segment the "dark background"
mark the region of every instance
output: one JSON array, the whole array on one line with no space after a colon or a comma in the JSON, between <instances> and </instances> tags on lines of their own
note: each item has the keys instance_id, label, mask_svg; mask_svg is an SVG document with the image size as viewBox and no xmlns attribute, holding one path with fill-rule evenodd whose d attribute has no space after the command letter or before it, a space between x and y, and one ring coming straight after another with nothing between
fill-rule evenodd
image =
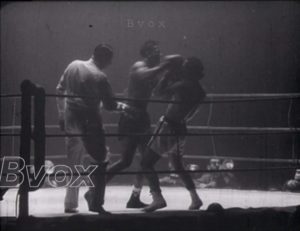
<instances>
[{"instance_id":1,"label":"dark background","mask_svg":"<svg viewBox=\"0 0 300 231\"><path fill-rule=\"evenodd\" d=\"M216 2L42 2L22 2L8 4L1 8L1 94L10 93L19 93L20 83L23 79L29 79L44 86L47 93L54 93L56 85L63 71L72 60L89 58L95 46L101 42L110 43L114 49L114 62L107 70L110 82L115 92L120 93L124 91L127 85L128 68L139 58L138 54L141 44L148 39L155 39L159 41L163 54L179 53L185 56L199 56L204 63L206 76L201 82L208 93L292 93L299 92L300 34L300 5L296 2L241 2L235 1L225 2ZM214 104L209 119L209 105L203 105L198 113L190 124L195 125L276 127L299 127L300 121L299 100L278 101ZM189 138L186 148L186 155L216 155L271 158L299 158L299 136L287 135L257 135L255 136L234 136L214 137L214 147L210 137L197 137ZM238 174L243 187L280 187L285 180L293 177L293 171L267 173L263 172ZM20 124L20 99L1 99L1 126L16 125ZM18 138L5 138L1 137L1 156L10 155L18 155ZM47 140L47 157L65 154L63 138L52 138ZM49 97L46 108L46 123L52 125L57 124L57 115L55 99ZM155 122L164 110L164 105L150 105L152 121ZM236 167L254 167L287 166L262 163L236 162ZM105 123L116 123L119 115L103 112ZM118 153L119 147L116 139L108 138L107 142L113 153ZM207 161L188 161L200 164L201 168L205 168ZM56 129L49 129L51 133L60 132ZM165 162L161 162L161 168L166 168ZM56 163L63 161L55 158Z\"/></svg>"}]
</instances>

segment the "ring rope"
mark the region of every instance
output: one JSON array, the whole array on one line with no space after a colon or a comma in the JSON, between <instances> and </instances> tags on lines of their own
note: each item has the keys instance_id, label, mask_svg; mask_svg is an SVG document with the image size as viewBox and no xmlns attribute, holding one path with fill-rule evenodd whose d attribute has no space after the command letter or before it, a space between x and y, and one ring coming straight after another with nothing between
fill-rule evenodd
<instances>
[{"instance_id":1,"label":"ring rope","mask_svg":"<svg viewBox=\"0 0 300 231\"><path fill-rule=\"evenodd\" d=\"M291 170L295 170L299 168L295 166L296 167L276 167L254 168L242 168L226 169L206 170L208 169L188 170L168 170L142 171L127 171L105 172L101 172L101 174L108 175L127 175L146 174L153 174L154 172L157 174L166 174L187 173L216 173L237 172L249 172L270 171L274 171ZM74 173L53 173L49 174L45 173L45 175L47 175L51 177L68 176L83 176L91 174L90 172L82 172L80 173L76 172ZM4 173L1 175L5 176L8 174ZM18 175L22 173L14 173Z\"/></svg>"},{"instance_id":2,"label":"ring rope","mask_svg":"<svg viewBox=\"0 0 300 231\"><path fill-rule=\"evenodd\" d=\"M125 175L146 174L153 174L153 172L157 173L158 174L162 174L191 173L208 173L206 172L212 173L241 172L250 172L269 171L274 171L291 170L295 170L299 168L295 166L293 167L275 167L255 168L241 168L227 169L209 170L205 169L191 170L165 170L145 171L134 171L108 172L104 172L103 174L108 175L112 174ZM82 173L82 175L88 175L88 173ZM50 176L53 175L53 176L56 174L49 174ZM62 174L63 177L66 174ZM76 175L74 174L69 174L72 175ZM58 173L57 176L59 175Z\"/></svg>"},{"instance_id":3,"label":"ring rope","mask_svg":"<svg viewBox=\"0 0 300 231\"><path fill-rule=\"evenodd\" d=\"M207 96L202 102L201 100L201 104L220 103L233 103L237 102L258 101L267 101L280 100L295 99L300 98L300 94L296 93L291 93L287 94L269 94L271 95L265 94L260 94L257 96L252 95L254 94L233 94L233 96L229 94L227 95L228 99L213 99L216 98L221 98L221 95L217 97L215 96L216 97ZM161 103L167 103L178 104L187 103L184 101L169 100L153 99L140 99L121 97L114 97L115 100L124 101L142 102ZM72 95L50 94L46 94L46 97L56 97L60 98L64 97L69 98L83 98L94 99L95 97L83 95ZM231 97L238 97L240 98L235 98L233 99ZM258 97L256 98L250 98L252 97ZM194 101L190 101L188 102L192 102Z\"/></svg>"},{"instance_id":4,"label":"ring rope","mask_svg":"<svg viewBox=\"0 0 300 231\"><path fill-rule=\"evenodd\" d=\"M216 156L212 155L183 155L182 158L185 159L193 159L195 160L216 158L221 159L230 159L234 161L256 162L276 163L295 164L300 164L300 159L292 158L294 159L282 159L276 158L272 159L268 158L264 158L244 157L240 157L225 155L220 155ZM67 159L67 155L52 155L47 157L54 159L60 159L64 158ZM110 157L119 157L122 155L120 154L109 154ZM284 155L280 155L283 156L291 156L291 154L286 154ZM167 158L169 156L165 155L162 155L163 158ZM90 157L88 156L90 155L86 154L83 156ZM247 154L243 155L241 156L247 156L245 155Z\"/></svg>"},{"instance_id":5,"label":"ring rope","mask_svg":"<svg viewBox=\"0 0 300 231\"><path fill-rule=\"evenodd\" d=\"M222 132L211 132L193 133L175 134L178 136L194 137L199 136L224 136L228 135L232 136L243 135L267 135L271 134L275 135L282 134L296 134L300 133L300 130L297 128L293 129L285 130L280 130L258 131L253 131L245 132L247 131L239 132L228 132L230 133ZM174 134L172 133L159 133L161 134L145 133L103 133L100 135L103 135L107 137L117 137L138 136L144 136L144 137L156 135L157 136L174 136ZM94 134L87 134L77 133L75 134L45 134L45 137L49 138L64 137L85 137L94 136ZM0 136L3 137L13 137L20 136L20 133L1 133Z\"/></svg>"},{"instance_id":6,"label":"ring rope","mask_svg":"<svg viewBox=\"0 0 300 231\"><path fill-rule=\"evenodd\" d=\"M229 100L227 99L219 101L212 100L210 101L208 100L204 103L223 102L236 102L258 100L264 100L287 99L294 99L300 98L300 94L296 93L278 94L269 94L260 93L256 94L208 94L206 98L229 98ZM255 131L255 133L243 133L249 135L258 135L263 133L258 133L261 131L267 132L268 135L270 132L274 134L285 133L298 133L300 128L269 128L247 127L227 127L195 126L188 126L189 129L209 129L215 131L219 129L225 130L236 131L240 131L244 129L248 131ZM126 98L116 97L116 99L121 100L143 101L165 103L183 103L179 101L155 100L147 100L139 99L141 100ZM191 133L185 134L187 136L216 135L239 135L244 134L242 133L228 133L211 133L209 134L203 133L199 133L195 134ZM148 136L152 134L117 134L109 133L105 136L127 136L132 135L137 136L144 135ZM48 97L75 97L73 98L82 97L88 97L86 96L62 95L50 94L49 93ZM63 135L49 134L45 136L51 137L68 136L82 136L82 134L75 134ZM20 97L20 94L2 94L0 97L3 98L16 97ZM1 129L19 129L21 126L4 126L6 127L1 127ZM11 133L13 134L1 134L1 136L20 136L20 134ZM230 99L230 97L239 97L244 99ZM162 136L169 136L174 134L159 134ZM58 128L58 125L52 125L52 128ZM263 98L249 98L250 97L265 97ZM261 161L261 158L257 158L257 161ZM47 128L51 128L51 124L50 126L46 126ZM110 124L106 124L108 125L103 126L110 126Z\"/></svg>"},{"instance_id":7,"label":"ring rope","mask_svg":"<svg viewBox=\"0 0 300 231\"><path fill-rule=\"evenodd\" d=\"M0 98L16 98L21 97L21 94L0 94Z\"/></svg>"},{"instance_id":8,"label":"ring rope","mask_svg":"<svg viewBox=\"0 0 300 231\"><path fill-rule=\"evenodd\" d=\"M212 132L214 133L209 132L197 133L193 133L177 134L177 136L192 136L190 137L197 136L208 136L215 135L219 136L230 135L256 135L277 134L284 134L295 133L299 133L300 131L299 129L292 129L294 130L277 131L259 132L249 132L251 133L245 132L237 132L233 133L233 132L228 133L220 132ZM115 137L136 136L152 136L156 134L150 133L149 134L143 133L102 133L107 137ZM79 137L83 136L85 137L90 136L94 136L94 134L81 134L77 133L79 134L47 134L44 136L49 138L62 137ZM174 134L172 133L159 133L161 134L157 134L157 136L174 136Z\"/></svg>"},{"instance_id":9,"label":"ring rope","mask_svg":"<svg viewBox=\"0 0 300 231\"><path fill-rule=\"evenodd\" d=\"M292 98L298 98L300 97L300 93L210 93L206 95L209 98L224 98L237 97L241 98L254 97L282 97L287 98L285 97ZM21 97L21 94L11 94L7 93L9 94L0 94L0 98L13 97ZM64 97L64 95L56 94L46 94L46 96L55 97ZM120 97L125 95L122 93L116 93L116 95ZM88 97L89 96L81 95L79 95L77 96L74 97ZM73 97L75 96L73 95L69 95L71 96L66 95L66 97Z\"/></svg>"},{"instance_id":10,"label":"ring rope","mask_svg":"<svg viewBox=\"0 0 300 231\"><path fill-rule=\"evenodd\" d=\"M216 158L221 159L230 159L234 161L260 162L279 163L298 164L300 164L300 159L282 159L276 158L272 159L266 158L262 158L244 157L240 157L221 155L223 156L218 155ZM210 159L215 157L211 155L184 155L182 156L188 159ZM284 155L287 156L291 156L289 155Z\"/></svg>"},{"instance_id":11,"label":"ring rope","mask_svg":"<svg viewBox=\"0 0 300 231\"><path fill-rule=\"evenodd\" d=\"M186 127L190 130L195 130L214 131L218 131L218 132L222 131L247 132L247 131L254 132L292 132L290 131L297 132L295 133L300 132L300 128L296 127L236 127L216 126L201 126L191 125ZM21 128L21 126L17 125L13 125L15 126L2 126L1 125L0 130L7 130L16 129L16 130ZM116 128L118 125L114 123L103 124L104 129L105 128L110 128L108 127ZM46 125L45 127L49 129L57 129L60 127L57 125ZM151 125L153 128L157 125L153 124Z\"/></svg>"},{"instance_id":12,"label":"ring rope","mask_svg":"<svg viewBox=\"0 0 300 231\"><path fill-rule=\"evenodd\" d=\"M283 93L279 94L265 93L249 93L247 94L207 94L207 97L201 102L202 104L219 103L232 103L239 102L260 101L270 101L277 100L300 99L300 93ZM176 101L156 99L139 99L120 97L114 97L115 100L126 101L148 102L157 103L171 103L176 104L187 103L182 101ZM63 94L65 95L57 94L46 94L45 97L54 97L58 98L62 97L71 98L90 98L94 99L95 97L83 95L71 95ZM0 98L8 98L21 97L21 94L0 94ZM217 99L222 98L224 99ZM120 95L122 94L117 94Z\"/></svg>"},{"instance_id":13,"label":"ring rope","mask_svg":"<svg viewBox=\"0 0 300 231\"><path fill-rule=\"evenodd\" d=\"M257 93L259 94L252 93L247 94L207 94L207 97L200 104L223 103L231 103L261 101L287 100L292 99L300 99L300 93L287 93L277 94ZM115 100L123 101L144 102L159 103L163 103L170 104L168 103L177 104L187 103L183 101L154 99L138 99L122 97L114 97ZM63 94L65 95L57 94L46 94L45 97L66 98L83 98L94 99L95 97L83 95L71 95ZM10 98L21 97L21 94L0 94L0 98ZM193 102L192 100L188 102ZM224 99L217 99L222 98Z\"/></svg>"},{"instance_id":14,"label":"ring rope","mask_svg":"<svg viewBox=\"0 0 300 231\"><path fill-rule=\"evenodd\" d=\"M273 98L277 99L279 97L283 99L300 98L300 93L233 93L215 94L211 93L206 95L207 98L249 98L253 97L262 98ZM59 94L46 94L46 97L62 97L79 98L77 97L86 98L95 98L95 97L83 95L73 95L63 94L65 95ZM124 99L128 99L123 97L125 95L121 93L116 93L116 98L120 99L120 98ZM132 100L136 100L135 99L128 98L131 99Z\"/></svg>"}]
</instances>

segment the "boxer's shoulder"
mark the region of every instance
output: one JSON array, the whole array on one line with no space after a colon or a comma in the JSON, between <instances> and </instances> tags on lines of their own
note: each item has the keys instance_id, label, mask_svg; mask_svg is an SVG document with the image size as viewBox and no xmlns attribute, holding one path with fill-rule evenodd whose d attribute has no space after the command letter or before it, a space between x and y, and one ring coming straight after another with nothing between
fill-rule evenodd
<instances>
[{"instance_id":1,"label":"boxer's shoulder","mask_svg":"<svg viewBox=\"0 0 300 231\"><path fill-rule=\"evenodd\" d=\"M146 63L143 61L138 61L134 63L132 67L132 70L135 70L141 68L146 67Z\"/></svg>"}]
</instances>

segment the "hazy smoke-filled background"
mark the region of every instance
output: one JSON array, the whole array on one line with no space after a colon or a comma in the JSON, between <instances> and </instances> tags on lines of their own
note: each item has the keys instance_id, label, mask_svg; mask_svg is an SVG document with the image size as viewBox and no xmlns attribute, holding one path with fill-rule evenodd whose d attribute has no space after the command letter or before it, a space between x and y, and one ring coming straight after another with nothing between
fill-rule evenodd
<instances>
[{"instance_id":1,"label":"hazy smoke-filled background","mask_svg":"<svg viewBox=\"0 0 300 231\"><path fill-rule=\"evenodd\" d=\"M197 56L202 59L205 69L205 77L201 82L208 93L286 93L299 92L300 46L300 4L296 2L277 1L273 2L223 2L216 2L23 2L7 4L1 8L1 93L20 93L20 82L24 79L29 79L44 86L47 93L54 93L56 85L65 68L73 59L89 59L95 45L102 42L109 43L114 49L113 63L106 71L114 91L121 94L126 88L129 67L139 58L139 48L144 41L150 39L158 40L163 54L179 53L185 56ZM202 105L199 112L190 124L195 125L228 126L285 127L299 127L300 123L299 100L252 102L216 104L210 109L209 105ZM216 155L271 158L299 158L299 136L287 135L253 135L251 136L216 136L213 143L211 137L192 137L187 140L186 155ZM293 172L275 173L258 172L240 174L240 178L244 186L265 188L280 185L288 178L293 177ZM20 103L18 99L1 99L1 126L16 125L20 124ZM47 140L47 159L58 155L65 156L64 138L52 138ZM1 138L1 155L18 155L19 147L17 138ZM46 108L46 123L50 125L58 124L55 99L48 98ZM149 109L154 124L164 110L164 105L151 105ZM279 166L273 164L244 162L236 162L236 167L258 167ZM104 123L117 123L119 115L103 112ZM118 153L119 149L117 138L107 138L112 153ZM207 165L207 160L195 161L190 160L186 162L196 162L203 168ZM48 133L60 132L56 129L48 129ZM57 163L64 160L56 158L52 160ZM167 168L162 160L160 167Z\"/></svg>"}]
</instances>

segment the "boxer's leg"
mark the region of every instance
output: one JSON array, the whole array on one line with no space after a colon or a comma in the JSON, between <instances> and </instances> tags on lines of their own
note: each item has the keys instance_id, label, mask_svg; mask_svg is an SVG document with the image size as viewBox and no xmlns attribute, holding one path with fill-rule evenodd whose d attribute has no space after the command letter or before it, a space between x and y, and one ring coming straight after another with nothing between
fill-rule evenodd
<instances>
[{"instance_id":1,"label":"boxer's leg","mask_svg":"<svg viewBox=\"0 0 300 231\"><path fill-rule=\"evenodd\" d=\"M202 202L198 195L196 190L195 185L191 176L188 172L184 172L184 167L182 158L184 146L185 144L185 139L182 137L176 137L172 137L174 142L174 144L169 153L170 158L173 166L176 171L178 171L178 174L184 184L186 188L189 192L191 199L191 203L189 207L189 210L194 210L198 209L202 206Z\"/></svg>"},{"instance_id":2,"label":"boxer's leg","mask_svg":"<svg viewBox=\"0 0 300 231\"><path fill-rule=\"evenodd\" d=\"M144 175L139 173L137 174L136 175L134 181L133 189L130 197L127 203L126 207L129 208L143 208L149 205L144 203L140 201L140 195L142 190L144 178ZM138 150L140 154L140 155L136 157L141 160L143 154L145 150L146 145L145 144L147 143L143 143L138 145ZM139 164L139 168L137 168L141 171L143 171L143 170Z\"/></svg>"},{"instance_id":3,"label":"boxer's leg","mask_svg":"<svg viewBox=\"0 0 300 231\"><path fill-rule=\"evenodd\" d=\"M120 142L121 144L121 159L109 166L107 170L110 174L108 174L106 178L106 182L110 181L115 175L114 172L119 172L129 167L131 164L136 151L137 146L137 142L135 137L123 137Z\"/></svg>"},{"instance_id":4,"label":"boxer's leg","mask_svg":"<svg viewBox=\"0 0 300 231\"><path fill-rule=\"evenodd\" d=\"M161 159L159 155L149 148L148 147L144 154L142 160L141 165L144 171L145 171L149 172L145 174L145 176L148 181L151 193L153 198L153 202L148 206L143 209L143 211L147 212L151 212L156 210L162 208L166 207L166 202L161 193L161 190L157 173L155 171L154 166L159 159Z\"/></svg>"}]
</instances>

